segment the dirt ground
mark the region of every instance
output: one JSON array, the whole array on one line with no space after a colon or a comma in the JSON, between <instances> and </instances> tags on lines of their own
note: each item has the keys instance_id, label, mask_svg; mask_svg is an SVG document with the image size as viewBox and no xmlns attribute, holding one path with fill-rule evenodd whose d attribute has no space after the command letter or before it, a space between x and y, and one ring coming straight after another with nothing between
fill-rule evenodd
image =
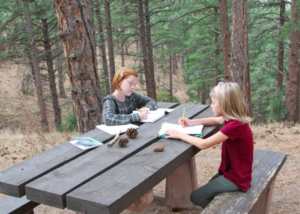
<instances>
[{"instance_id":1,"label":"dirt ground","mask_svg":"<svg viewBox=\"0 0 300 214\"><path fill-rule=\"evenodd\" d=\"M37 100L34 94L23 94L21 91L21 81L24 69L16 66L10 66L0 70L0 171L5 169L33 156L66 141L70 135L79 135L79 133L61 133L54 131L53 124L53 112L48 111L49 122L53 125L51 133L41 133L39 126L39 112L37 108ZM271 213L277 214L282 213L284 214L289 213L296 214L300 213L300 198L298 195L300 191L300 125L297 124L291 127L278 123L271 123L263 125L252 125L255 143L255 149L271 150L285 153L288 155L287 160L277 177L273 198L271 205ZM200 186L206 183L217 171L220 161L221 146L219 145L214 148L210 148L199 152L196 156L196 160L198 184ZM173 212L171 207L160 205L153 202L141 213L171 213L194 214L202 212L198 210L177 210ZM41 205L34 209L36 214L48 213L55 214L65 214L74 213L74 211L53 208L43 205ZM175 88L177 95L183 104L186 98L184 92L187 88L181 84L177 84ZM155 192L163 194L165 190L165 181L161 181L154 189ZM70 102L70 97L66 99L60 99L61 103ZM132 214L137 213L126 210L121 214ZM51 110L51 102L47 101L47 108ZM66 92L69 93L69 88L66 82ZM6 195L0 194L0 199Z\"/></svg>"}]
</instances>

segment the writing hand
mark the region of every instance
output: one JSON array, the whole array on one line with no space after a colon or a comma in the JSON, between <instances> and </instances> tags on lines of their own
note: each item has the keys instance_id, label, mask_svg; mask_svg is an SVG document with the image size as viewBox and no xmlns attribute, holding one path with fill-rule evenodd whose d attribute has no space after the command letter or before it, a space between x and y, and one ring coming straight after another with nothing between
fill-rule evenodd
<instances>
[{"instance_id":1,"label":"writing hand","mask_svg":"<svg viewBox=\"0 0 300 214\"><path fill-rule=\"evenodd\" d=\"M148 113L142 112L142 110L139 114L140 120L142 120L147 119Z\"/></svg>"},{"instance_id":2,"label":"writing hand","mask_svg":"<svg viewBox=\"0 0 300 214\"><path fill-rule=\"evenodd\" d=\"M147 115L150 111L150 108L148 107L144 107L140 108L140 111L146 113Z\"/></svg>"},{"instance_id":3,"label":"writing hand","mask_svg":"<svg viewBox=\"0 0 300 214\"><path fill-rule=\"evenodd\" d=\"M192 121L185 117L183 118L182 116L180 119L179 117L178 124L181 125L183 127L193 126L192 125Z\"/></svg>"}]
</instances>

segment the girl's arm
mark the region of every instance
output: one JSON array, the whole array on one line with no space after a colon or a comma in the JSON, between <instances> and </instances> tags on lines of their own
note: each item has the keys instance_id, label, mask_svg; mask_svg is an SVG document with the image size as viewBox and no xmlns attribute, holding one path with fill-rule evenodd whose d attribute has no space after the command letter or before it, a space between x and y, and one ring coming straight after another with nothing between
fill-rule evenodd
<instances>
[{"instance_id":1,"label":"girl's arm","mask_svg":"<svg viewBox=\"0 0 300 214\"><path fill-rule=\"evenodd\" d=\"M137 103L137 108L140 108L147 107L151 110L155 110L159 107L157 107L157 102L153 99L149 97L141 95L135 92L133 92L133 93L135 100L136 105Z\"/></svg>"},{"instance_id":2,"label":"girl's arm","mask_svg":"<svg viewBox=\"0 0 300 214\"><path fill-rule=\"evenodd\" d=\"M226 140L228 137L221 132L220 131L210 137L206 139L197 138L183 133L179 132L175 130L167 130L165 134L167 134L166 138L171 138L180 139L197 147L203 150L209 148Z\"/></svg>"},{"instance_id":3,"label":"girl's arm","mask_svg":"<svg viewBox=\"0 0 300 214\"><path fill-rule=\"evenodd\" d=\"M139 122L140 121L140 117L139 114L118 114L118 112L119 112L115 103L112 99L107 98L104 102L103 104L102 119L102 120L104 124L109 126L118 125L123 125L131 123ZM145 113L145 117L146 119L146 115Z\"/></svg>"},{"instance_id":4,"label":"girl's arm","mask_svg":"<svg viewBox=\"0 0 300 214\"><path fill-rule=\"evenodd\" d=\"M223 117L208 117L210 118L206 118L190 120L188 118L180 118L178 122L181 126L185 127L186 126L205 125L218 125L224 120ZM184 123L183 124L183 119L184 119Z\"/></svg>"}]
</instances>

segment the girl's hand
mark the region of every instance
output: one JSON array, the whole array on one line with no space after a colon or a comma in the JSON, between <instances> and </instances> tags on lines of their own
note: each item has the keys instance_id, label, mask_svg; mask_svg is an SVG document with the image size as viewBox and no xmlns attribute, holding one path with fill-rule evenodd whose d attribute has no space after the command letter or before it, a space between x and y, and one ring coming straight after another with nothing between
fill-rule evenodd
<instances>
[{"instance_id":1,"label":"girl's hand","mask_svg":"<svg viewBox=\"0 0 300 214\"><path fill-rule=\"evenodd\" d=\"M147 117L148 113L143 112L139 112L140 121L141 120L147 119Z\"/></svg>"},{"instance_id":2,"label":"girl's hand","mask_svg":"<svg viewBox=\"0 0 300 214\"><path fill-rule=\"evenodd\" d=\"M173 129L169 129L171 130L167 130L164 134L168 135L166 136L165 137L165 138L169 138L180 139L180 132L177 131Z\"/></svg>"},{"instance_id":3,"label":"girl's hand","mask_svg":"<svg viewBox=\"0 0 300 214\"><path fill-rule=\"evenodd\" d=\"M139 109L141 112L148 114L150 112L150 108L148 107L143 107Z\"/></svg>"},{"instance_id":4,"label":"girl's hand","mask_svg":"<svg viewBox=\"0 0 300 214\"><path fill-rule=\"evenodd\" d=\"M182 126L183 127L193 126L193 125L192 121L187 118L183 117L185 118L181 117L178 121L178 124ZM184 119L184 124L183 122Z\"/></svg>"}]
</instances>

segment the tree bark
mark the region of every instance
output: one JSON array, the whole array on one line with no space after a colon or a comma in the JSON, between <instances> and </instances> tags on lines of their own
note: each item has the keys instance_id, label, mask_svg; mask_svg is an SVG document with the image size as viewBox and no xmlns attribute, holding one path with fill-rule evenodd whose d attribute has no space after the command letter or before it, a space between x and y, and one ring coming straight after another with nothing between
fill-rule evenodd
<instances>
[{"instance_id":1,"label":"tree bark","mask_svg":"<svg viewBox=\"0 0 300 214\"><path fill-rule=\"evenodd\" d=\"M280 43L279 41L278 59L278 70L282 72L283 72L284 54L284 43L282 40ZM285 0L281 0L280 3L280 24L281 28L283 28L284 24L285 5ZM279 71L277 74L277 89L280 91L282 91L282 88L283 76ZM279 29L279 37L281 36L282 30L282 29Z\"/></svg>"},{"instance_id":2,"label":"tree bark","mask_svg":"<svg viewBox=\"0 0 300 214\"><path fill-rule=\"evenodd\" d=\"M247 17L247 0L232 0L232 33L231 42L232 46L231 65L232 74L231 75L231 80L238 83L244 95L247 106L247 112L250 117L252 117L251 91L250 84L250 79L248 57L248 40Z\"/></svg>"},{"instance_id":3,"label":"tree bark","mask_svg":"<svg viewBox=\"0 0 300 214\"><path fill-rule=\"evenodd\" d=\"M102 123L101 119L102 115L101 115L103 107L102 94L97 68L97 63L95 39L93 21L93 13L91 0L87 0L83 2L75 0L53 0L58 21L59 33L64 50L68 69L68 74L70 79L73 104L75 114L77 118L79 132L84 133L95 128L97 125Z\"/></svg>"},{"instance_id":4,"label":"tree bark","mask_svg":"<svg viewBox=\"0 0 300 214\"><path fill-rule=\"evenodd\" d=\"M110 4L110 0L104 0L105 4L106 20L107 38L108 44L109 62L110 71L110 75L111 91L112 93L114 90L114 89L112 85L112 81L115 74L115 69L114 52L113 37L112 32L111 21Z\"/></svg>"},{"instance_id":5,"label":"tree bark","mask_svg":"<svg viewBox=\"0 0 300 214\"><path fill-rule=\"evenodd\" d=\"M63 66L59 55L57 58L57 68L58 72L59 84L59 96L62 98L67 98L66 93L64 87L64 82L65 80L63 72Z\"/></svg>"},{"instance_id":6,"label":"tree bark","mask_svg":"<svg viewBox=\"0 0 300 214\"><path fill-rule=\"evenodd\" d=\"M172 102L172 96L173 94L172 83L173 85L172 78L173 71L172 66L172 56L170 52L169 59L169 70L170 68L169 73L169 83L170 87L169 94L169 101ZM170 51L171 49L171 43L170 45Z\"/></svg>"},{"instance_id":7,"label":"tree bark","mask_svg":"<svg viewBox=\"0 0 300 214\"><path fill-rule=\"evenodd\" d=\"M58 128L62 122L61 111L59 104L57 92L56 88L55 77L55 73L53 63L51 47L49 37L49 35L47 19L42 19L43 29L43 35L44 39L43 44L44 42L46 60L48 69L49 81L51 93L52 103L54 113L55 123L56 128Z\"/></svg>"},{"instance_id":8,"label":"tree bark","mask_svg":"<svg viewBox=\"0 0 300 214\"><path fill-rule=\"evenodd\" d=\"M150 88L152 92L152 98L156 100L157 99L156 92L155 74L154 69L153 52L151 36L150 16L149 11L149 4L148 0L145 0L145 12L146 26L147 44L149 64L149 75L150 79L149 84L150 82Z\"/></svg>"},{"instance_id":9,"label":"tree bark","mask_svg":"<svg viewBox=\"0 0 300 214\"><path fill-rule=\"evenodd\" d=\"M286 94L285 103L287 112L286 116L286 120L290 122L294 122L295 123L299 121L299 61L299 52L300 32L294 30L298 29L296 25L299 25L299 14L296 12L300 5L296 5L296 0L291 0L291 9L292 13L291 22L291 27L292 31L289 38L290 39L289 52L288 65L288 69L286 87Z\"/></svg>"},{"instance_id":10,"label":"tree bark","mask_svg":"<svg viewBox=\"0 0 300 214\"><path fill-rule=\"evenodd\" d=\"M146 88L147 94L148 96L153 98L152 90L150 86L150 81L151 77L149 73L149 65L146 40L145 35L145 29L144 18L143 5L142 0L138 0L138 4L139 22L140 34L141 44L143 56L144 68L146 84Z\"/></svg>"},{"instance_id":11,"label":"tree bark","mask_svg":"<svg viewBox=\"0 0 300 214\"><path fill-rule=\"evenodd\" d=\"M230 62L231 58L230 51L230 37L229 28L228 17L227 4L227 0L219 0L220 17L221 35L222 39L223 67L225 76L225 80L226 82L230 82L231 81Z\"/></svg>"},{"instance_id":12,"label":"tree bark","mask_svg":"<svg viewBox=\"0 0 300 214\"><path fill-rule=\"evenodd\" d=\"M105 90L106 94L105 95L112 93L112 91L110 91L110 83L113 81L109 81L109 75L107 61L105 46L105 40L104 36L102 19L100 11L100 0L97 0L95 10L96 8L96 13L98 24L98 32L100 39L100 44L99 44L101 56L102 58L102 65L105 81Z\"/></svg>"},{"instance_id":13,"label":"tree bark","mask_svg":"<svg viewBox=\"0 0 300 214\"><path fill-rule=\"evenodd\" d=\"M30 47L30 52L32 63L32 67L33 67L36 85L36 87L38 102L42 121L41 119L42 130L48 132L49 130L48 122L47 117L45 104L43 96L43 92L39 67L39 63L37 53L36 42L34 36L32 27L32 23L30 15L28 2L27 0L23 0L25 16L27 24L27 30L29 37L28 36Z\"/></svg>"},{"instance_id":14,"label":"tree bark","mask_svg":"<svg viewBox=\"0 0 300 214\"><path fill-rule=\"evenodd\" d=\"M218 31L220 31L216 28L214 31L215 41L215 58L218 59L220 52L219 44L217 43L219 43L218 40L219 35ZM216 85L217 85L219 81L220 83L220 77L218 77L221 73L221 72L218 67L218 64L220 63L216 62L215 61L216 77L217 77L216 80ZM214 8L215 14L218 14L218 8ZM215 16L216 18L218 17L216 16Z\"/></svg>"}]
</instances>

